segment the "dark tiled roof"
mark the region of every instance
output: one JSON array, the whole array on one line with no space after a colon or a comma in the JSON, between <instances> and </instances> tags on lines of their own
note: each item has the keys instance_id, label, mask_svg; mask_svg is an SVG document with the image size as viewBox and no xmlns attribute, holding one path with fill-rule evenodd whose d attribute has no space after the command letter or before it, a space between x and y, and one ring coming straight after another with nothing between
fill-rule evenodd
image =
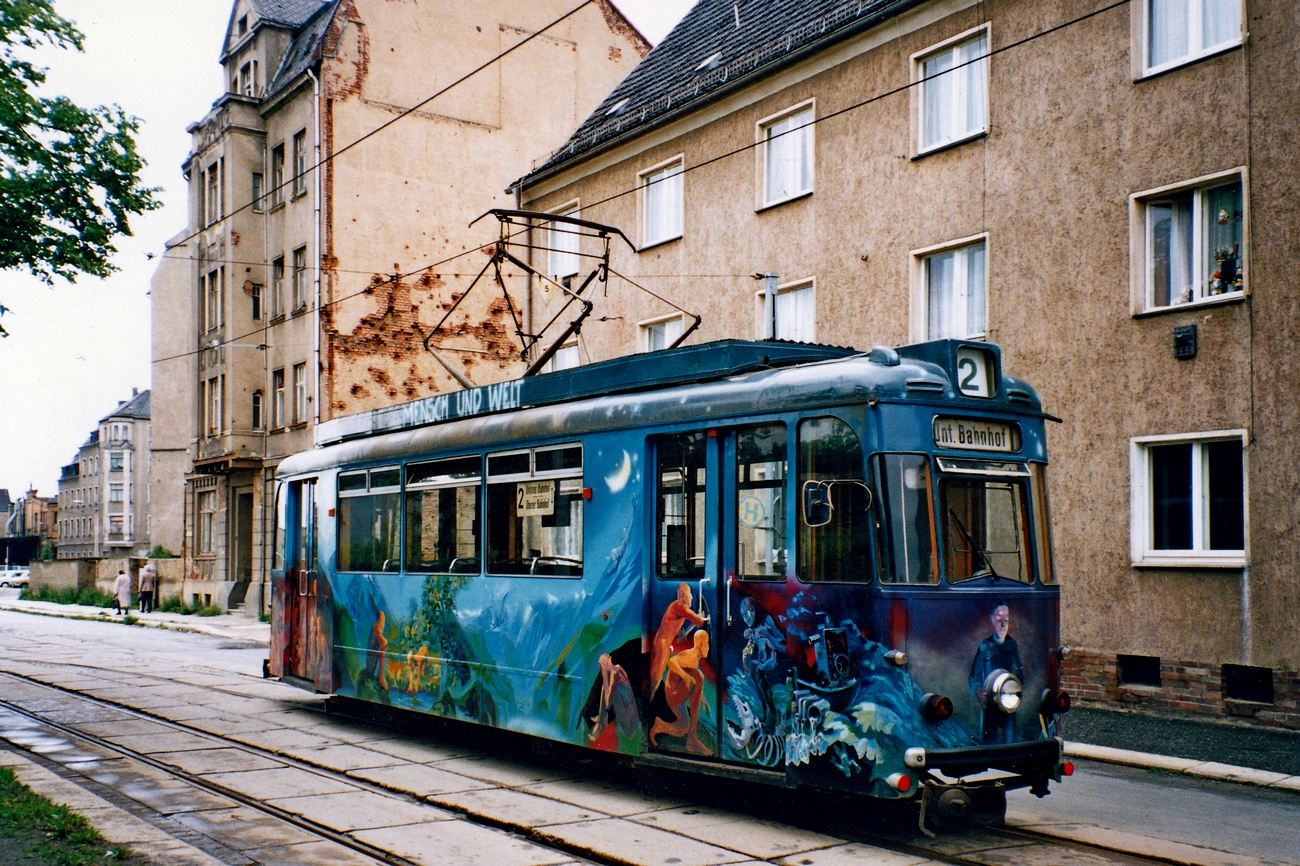
<instances>
[{"instance_id":1,"label":"dark tiled roof","mask_svg":"<svg viewBox=\"0 0 1300 866\"><path fill-rule=\"evenodd\" d=\"M331 5L331 0L253 0L261 19L266 21L285 25L296 28L306 23L325 5Z\"/></svg>"},{"instance_id":2,"label":"dark tiled roof","mask_svg":"<svg viewBox=\"0 0 1300 866\"><path fill-rule=\"evenodd\" d=\"M267 90L266 99L273 97L301 75L315 62L318 47L327 29L339 0L330 0L323 5L315 0L276 0L287 5L312 5L316 14L301 23L306 25L296 34Z\"/></svg>"},{"instance_id":3,"label":"dark tiled roof","mask_svg":"<svg viewBox=\"0 0 1300 866\"><path fill-rule=\"evenodd\" d=\"M151 390L141 392L109 414L100 419L100 423L116 418L150 419Z\"/></svg>"},{"instance_id":4,"label":"dark tiled roof","mask_svg":"<svg viewBox=\"0 0 1300 866\"><path fill-rule=\"evenodd\" d=\"M613 140L637 133L663 118L700 107L745 82L761 78L805 52L818 50L844 39L918 4L920 0L700 0L576 130L569 140L523 182Z\"/></svg>"}]
</instances>

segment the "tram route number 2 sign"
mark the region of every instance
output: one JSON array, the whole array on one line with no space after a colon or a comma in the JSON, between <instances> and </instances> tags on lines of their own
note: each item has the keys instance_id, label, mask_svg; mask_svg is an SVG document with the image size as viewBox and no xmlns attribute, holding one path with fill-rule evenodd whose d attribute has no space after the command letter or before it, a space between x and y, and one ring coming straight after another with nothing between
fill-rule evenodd
<instances>
[{"instance_id":1,"label":"tram route number 2 sign","mask_svg":"<svg viewBox=\"0 0 1300 866\"><path fill-rule=\"evenodd\" d=\"M517 483L517 492L516 515L520 517L541 516L550 516L554 514L555 500L555 480L550 480L521 482Z\"/></svg>"}]
</instances>

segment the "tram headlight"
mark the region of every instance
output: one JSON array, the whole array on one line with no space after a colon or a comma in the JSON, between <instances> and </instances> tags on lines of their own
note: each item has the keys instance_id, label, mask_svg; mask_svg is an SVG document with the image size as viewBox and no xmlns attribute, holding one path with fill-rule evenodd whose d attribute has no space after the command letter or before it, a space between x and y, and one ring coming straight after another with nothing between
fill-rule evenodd
<instances>
[{"instance_id":1,"label":"tram headlight","mask_svg":"<svg viewBox=\"0 0 1300 866\"><path fill-rule=\"evenodd\" d=\"M984 685L985 699L988 704L1007 714L1014 713L1020 706L1022 695L1022 684L1018 678L1004 669L996 669L986 679Z\"/></svg>"}]
</instances>

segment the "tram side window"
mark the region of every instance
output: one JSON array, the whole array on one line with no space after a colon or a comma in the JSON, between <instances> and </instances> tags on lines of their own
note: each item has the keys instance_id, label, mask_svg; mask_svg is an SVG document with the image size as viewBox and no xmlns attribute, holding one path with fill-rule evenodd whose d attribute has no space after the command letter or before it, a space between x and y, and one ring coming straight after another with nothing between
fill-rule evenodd
<instances>
[{"instance_id":1,"label":"tram side window","mask_svg":"<svg viewBox=\"0 0 1300 866\"><path fill-rule=\"evenodd\" d=\"M292 492L293 506L297 511L297 527L289 567L296 570L314 570L318 569L317 548L318 519L315 496L316 484L315 479L293 482L289 486Z\"/></svg>"},{"instance_id":2,"label":"tram side window","mask_svg":"<svg viewBox=\"0 0 1300 866\"><path fill-rule=\"evenodd\" d=\"M787 473L786 429L784 424L772 424L740 431L736 436L737 576L745 580L772 580L784 578L787 565L788 549L785 494Z\"/></svg>"},{"instance_id":3,"label":"tram side window","mask_svg":"<svg viewBox=\"0 0 1300 866\"><path fill-rule=\"evenodd\" d=\"M944 478L941 487L941 506L946 544L945 556L947 577L951 583L982 577L993 577L1027 583L1031 580L1027 554L1027 517L1022 483L1015 481L998 479Z\"/></svg>"},{"instance_id":4,"label":"tram side window","mask_svg":"<svg viewBox=\"0 0 1300 866\"><path fill-rule=\"evenodd\" d=\"M657 443L657 469L659 482L657 506L657 574L664 579L698 580L704 576L706 476L706 437L704 433L690 433L663 437Z\"/></svg>"},{"instance_id":5,"label":"tram side window","mask_svg":"<svg viewBox=\"0 0 1300 866\"><path fill-rule=\"evenodd\" d=\"M583 515L582 446L576 444L488 455L487 519L488 523L488 574L581 577L583 564Z\"/></svg>"},{"instance_id":6,"label":"tram side window","mask_svg":"<svg viewBox=\"0 0 1300 866\"><path fill-rule=\"evenodd\" d=\"M1033 508L1039 580L1044 584L1056 584L1053 563L1052 539L1046 475L1047 465L1040 463L1029 463L1031 477L1031 488L1033 495Z\"/></svg>"},{"instance_id":7,"label":"tram side window","mask_svg":"<svg viewBox=\"0 0 1300 866\"><path fill-rule=\"evenodd\" d=\"M278 486L276 495L275 530L274 539L273 570L284 571L287 540L287 510L289 487L288 483L283 483Z\"/></svg>"},{"instance_id":8,"label":"tram side window","mask_svg":"<svg viewBox=\"0 0 1300 866\"><path fill-rule=\"evenodd\" d=\"M879 569L882 583L905 584L935 584L939 579L936 555L936 540L930 464L927 455L888 453L877 455L874 464L877 482L876 533Z\"/></svg>"},{"instance_id":9,"label":"tram side window","mask_svg":"<svg viewBox=\"0 0 1300 866\"><path fill-rule=\"evenodd\" d=\"M366 471L344 472L338 476L338 570L345 572L396 572L400 570L399 536L400 532L400 470L397 466Z\"/></svg>"},{"instance_id":10,"label":"tram side window","mask_svg":"<svg viewBox=\"0 0 1300 866\"><path fill-rule=\"evenodd\" d=\"M406 572L477 574L480 569L479 539L480 511L481 458L476 455L407 465L405 490L406 540Z\"/></svg>"},{"instance_id":11,"label":"tram side window","mask_svg":"<svg viewBox=\"0 0 1300 866\"><path fill-rule=\"evenodd\" d=\"M870 514L871 494L866 482L862 449L858 438L850 426L838 418L824 417L801 421L798 428L798 488L800 499L800 517L798 542L800 578L808 582L870 582Z\"/></svg>"}]
</instances>

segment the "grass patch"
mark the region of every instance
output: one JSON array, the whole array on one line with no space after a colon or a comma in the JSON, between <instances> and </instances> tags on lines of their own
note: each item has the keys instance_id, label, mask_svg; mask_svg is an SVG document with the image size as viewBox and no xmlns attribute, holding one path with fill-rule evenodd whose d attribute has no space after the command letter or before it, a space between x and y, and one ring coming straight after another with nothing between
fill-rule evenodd
<instances>
[{"instance_id":1,"label":"grass patch","mask_svg":"<svg viewBox=\"0 0 1300 866\"><path fill-rule=\"evenodd\" d=\"M155 609L160 612L176 613L183 615L195 615L205 617L217 616L225 612L217 605L186 604L179 597L173 596L161 601Z\"/></svg>"},{"instance_id":2,"label":"grass patch","mask_svg":"<svg viewBox=\"0 0 1300 866\"><path fill-rule=\"evenodd\" d=\"M122 622L127 625L133 625L140 621L139 619L130 613L126 613L123 617Z\"/></svg>"},{"instance_id":3,"label":"grass patch","mask_svg":"<svg viewBox=\"0 0 1300 866\"><path fill-rule=\"evenodd\" d=\"M86 820L63 805L55 804L38 795L19 781L11 768L0 768L0 858L10 862L31 862L35 866L101 866L134 862L130 851L120 846L109 846Z\"/></svg>"},{"instance_id":4,"label":"grass patch","mask_svg":"<svg viewBox=\"0 0 1300 866\"><path fill-rule=\"evenodd\" d=\"M24 588L20 594L20 599L66 604L73 604L105 608L111 607L113 603L113 596L94 587L86 587L79 590L74 588L55 589L48 586L43 586L38 590L34 591L29 588Z\"/></svg>"}]
</instances>

